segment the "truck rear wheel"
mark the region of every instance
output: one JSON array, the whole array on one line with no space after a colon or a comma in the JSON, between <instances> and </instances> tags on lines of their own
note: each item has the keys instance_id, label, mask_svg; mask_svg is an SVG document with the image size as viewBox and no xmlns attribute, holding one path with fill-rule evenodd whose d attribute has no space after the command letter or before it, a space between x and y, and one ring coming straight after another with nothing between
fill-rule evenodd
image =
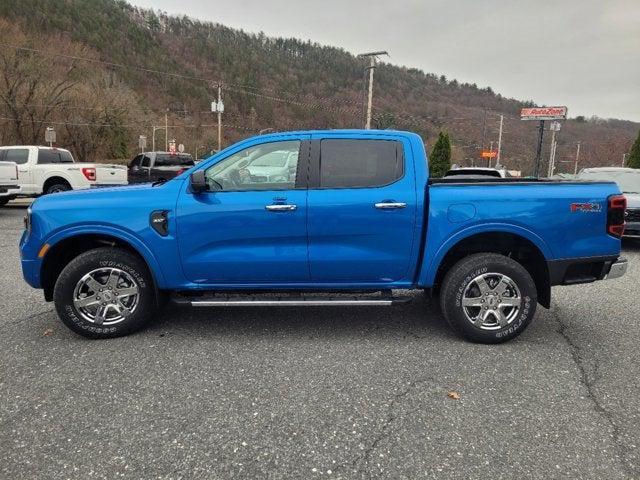
<instances>
[{"instance_id":1,"label":"truck rear wheel","mask_svg":"<svg viewBox=\"0 0 640 480\"><path fill-rule=\"evenodd\" d=\"M512 339L524 331L533 318L537 304L537 294L535 284L527 270L519 263L506 256L492 253L482 253L469 256L461 260L450 269L443 282L440 294L441 310L450 326L468 340L481 343L499 343Z\"/></svg>"},{"instance_id":2,"label":"truck rear wheel","mask_svg":"<svg viewBox=\"0 0 640 480\"><path fill-rule=\"evenodd\" d=\"M58 315L66 326L76 333L91 338L108 338L126 335L142 328L156 309L155 289L152 277L145 263L135 255L119 248L98 248L84 253L72 260L62 271L55 284L53 297Z\"/></svg>"},{"instance_id":3,"label":"truck rear wheel","mask_svg":"<svg viewBox=\"0 0 640 480\"><path fill-rule=\"evenodd\" d=\"M47 186L47 187L44 193L48 195L48 194L52 194L71 190L71 186L67 183L62 181L54 183L53 183Z\"/></svg>"}]
</instances>

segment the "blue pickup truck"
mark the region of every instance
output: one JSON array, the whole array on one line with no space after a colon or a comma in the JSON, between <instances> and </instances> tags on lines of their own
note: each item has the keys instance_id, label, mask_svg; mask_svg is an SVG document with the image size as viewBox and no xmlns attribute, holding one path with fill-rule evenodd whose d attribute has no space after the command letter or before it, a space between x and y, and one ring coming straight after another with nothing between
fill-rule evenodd
<instances>
[{"instance_id":1,"label":"blue pickup truck","mask_svg":"<svg viewBox=\"0 0 640 480\"><path fill-rule=\"evenodd\" d=\"M167 300L193 306L219 307L246 306L391 305L414 298L408 290L422 290L439 298L443 314L450 326L471 342L498 343L519 335L532 320L538 303L549 309L551 286L620 277L628 265L620 256L626 200L613 182L567 182L486 177L429 179L426 150L419 135L403 131L341 130L278 133L250 138L225 149L169 181L125 187L61 193L36 199L25 219L26 228L20 243L24 278L33 287L43 289L46 301L54 301L59 317L73 331L91 338L117 337L140 329ZM288 158L287 168L274 177L251 169L262 158Z\"/></svg>"}]
</instances>

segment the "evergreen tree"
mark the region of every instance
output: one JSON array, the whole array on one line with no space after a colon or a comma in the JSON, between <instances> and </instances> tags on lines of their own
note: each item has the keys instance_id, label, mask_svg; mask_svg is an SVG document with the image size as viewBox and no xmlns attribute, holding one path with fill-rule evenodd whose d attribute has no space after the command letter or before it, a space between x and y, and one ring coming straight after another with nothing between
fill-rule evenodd
<instances>
[{"instance_id":1,"label":"evergreen tree","mask_svg":"<svg viewBox=\"0 0 640 480\"><path fill-rule=\"evenodd\" d=\"M450 139L448 133L440 132L437 140L433 147L429 160L430 177L442 177L451 167L451 148Z\"/></svg>"},{"instance_id":2,"label":"evergreen tree","mask_svg":"<svg viewBox=\"0 0 640 480\"><path fill-rule=\"evenodd\" d=\"M640 168L640 131L638 137L635 141L628 156L626 166L632 168Z\"/></svg>"}]
</instances>

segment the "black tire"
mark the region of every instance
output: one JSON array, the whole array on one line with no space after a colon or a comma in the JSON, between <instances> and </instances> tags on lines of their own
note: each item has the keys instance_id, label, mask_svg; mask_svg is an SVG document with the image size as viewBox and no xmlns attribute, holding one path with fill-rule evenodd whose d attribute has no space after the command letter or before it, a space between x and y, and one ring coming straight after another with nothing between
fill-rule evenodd
<instances>
[{"instance_id":1,"label":"black tire","mask_svg":"<svg viewBox=\"0 0 640 480\"><path fill-rule=\"evenodd\" d=\"M51 194L58 193L71 190L71 187L68 183L64 182L57 182L50 185L48 185L44 194L48 195Z\"/></svg>"},{"instance_id":2,"label":"black tire","mask_svg":"<svg viewBox=\"0 0 640 480\"><path fill-rule=\"evenodd\" d=\"M5 197L0 197L0 207L2 207L6 205L12 198L11 198L7 196L3 196Z\"/></svg>"},{"instance_id":3,"label":"black tire","mask_svg":"<svg viewBox=\"0 0 640 480\"><path fill-rule=\"evenodd\" d=\"M62 271L55 284L53 297L58 315L64 324L77 334L90 338L112 338L126 335L143 328L157 308L155 287L153 279L144 261L137 256L122 249L107 247L94 249L86 252L73 259ZM134 280L138 290L137 302L128 315L110 325L108 319L102 324L92 321L74 305L74 295L76 287L84 276L91 271L117 269L123 272L120 276L126 284L127 279ZM109 308L110 312L117 307ZM112 294L107 292L112 298Z\"/></svg>"},{"instance_id":4,"label":"black tire","mask_svg":"<svg viewBox=\"0 0 640 480\"><path fill-rule=\"evenodd\" d=\"M537 293L535 284L530 274L522 265L508 257L492 253L480 253L463 258L448 271L443 282L440 294L441 309L445 318L451 327L466 339L474 342L490 344L505 342L517 336L524 331L534 317L537 304ZM467 316L480 319L483 308L495 309L496 303L500 303L496 309L509 319L506 325L500 327L497 315L488 312L486 324L476 325ZM500 299L516 295L513 285L519 289L520 305L516 311L515 307L505 306ZM485 280L490 288L485 296L480 290L480 284L473 281L483 275L487 275ZM466 294L473 303L483 302L481 307L462 307L462 296ZM491 289L491 283L505 276L514 283L501 282ZM507 288L508 295L498 295L499 288ZM476 295L479 300L475 302Z\"/></svg>"}]
</instances>

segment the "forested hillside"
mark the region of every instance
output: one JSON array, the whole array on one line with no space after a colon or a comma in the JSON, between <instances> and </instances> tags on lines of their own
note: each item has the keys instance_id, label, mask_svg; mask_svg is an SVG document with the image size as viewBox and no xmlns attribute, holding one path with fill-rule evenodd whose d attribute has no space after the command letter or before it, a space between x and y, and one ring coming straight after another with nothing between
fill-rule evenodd
<instances>
[{"instance_id":1,"label":"forested hillside","mask_svg":"<svg viewBox=\"0 0 640 480\"><path fill-rule=\"evenodd\" d=\"M222 25L135 8L120 0L4 0L0 4L0 143L43 143L45 126L55 125L60 145L69 147L82 160L103 160L130 157L136 150L138 136L143 133L151 140L153 126L164 125L164 115L168 112L170 133L192 153L216 146L216 118L210 112L210 103L215 97L218 83L222 83L225 111L223 118L225 144L265 129L346 128L363 126L364 61L341 49L293 39L274 38L227 28ZM533 122L521 122L517 116L521 107L532 103L509 99L489 89L409 68L383 64L376 70L374 122L378 128L397 128L418 131L428 143L433 143L441 130L450 133L454 161L466 164L479 160L479 150L498 138L499 115L504 114L503 161L508 167L530 173L537 134ZM559 135L558 159L560 171L571 171L576 142L581 141L581 165L618 165L632 143L640 125L629 121L579 118L566 121ZM163 132L157 132L159 148L164 144Z\"/></svg>"}]
</instances>

